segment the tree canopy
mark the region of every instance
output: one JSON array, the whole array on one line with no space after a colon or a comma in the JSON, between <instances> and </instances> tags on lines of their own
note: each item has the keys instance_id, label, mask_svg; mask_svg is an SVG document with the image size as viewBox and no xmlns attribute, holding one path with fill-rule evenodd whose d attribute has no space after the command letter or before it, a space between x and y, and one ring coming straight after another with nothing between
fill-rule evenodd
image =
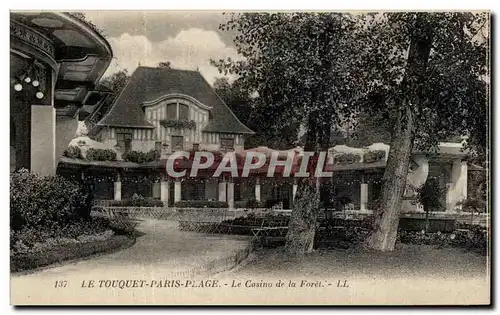
<instances>
[{"instance_id":1,"label":"tree canopy","mask_svg":"<svg viewBox=\"0 0 500 315\"><path fill-rule=\"evenodd\" d=\"M330 142L332 126L340 126L364 119L373 125L377 116L390 129L391 149L384 177L383 199L375 230L381 230L371 247L389 251L394 245L399 211L411 154L414 147L425 150L435 149L442 138L457 134L469 136L468 144L480 151L486 148L488 99L488 42L483 30L489 20L487 14L458 12L442 13L413 12L409 13L390 12L370 14L321 13L252 13L232 14L227 22L219 26L223 30L237 31L234 40L237 51L244 58L236 61L229 59L213 61L222 73L236 74L244 89L259 96L254 101L255 111L263 108L274 121L272 128L279 129L297 122L306 127L310 147L323 147ZM300 201L295 221L292 211L292 222L306 232L307 237L298 233L295 238L304 251L311 250L312 224L315 220L314 202Z\"/></svg>"}]
</instances>

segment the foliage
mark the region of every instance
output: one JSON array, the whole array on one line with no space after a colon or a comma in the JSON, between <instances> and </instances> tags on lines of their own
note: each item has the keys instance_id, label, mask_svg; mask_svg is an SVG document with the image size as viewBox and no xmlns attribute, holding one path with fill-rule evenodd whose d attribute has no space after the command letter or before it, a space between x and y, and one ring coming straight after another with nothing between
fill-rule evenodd
<instances>
[{"instance_id":1,"label":"foliage","mask_svg":"<svg viewBox=\"0 0 500 315\"><path fill-rule=\"evenodd\" d=\"M442 247L447 247L451 246L464 248L481 252L482 254L486 254L488 243L487 230L483 227L475 225L477 226L470 226L466 229L457 230L452 233L443 233L439 232L433 233L426 233L423 231L399 231L398 238L399 242L407 244L424 245L432 245Z\"/></svg>"},{"instance_id":2,"label":"foliage","mask_svg":"<svg viewBox=\"0 0 500 315\"><path fill-rule=\"evenodd\" d=\"M70 146L63 152L63 156L70 158L81 159L83 158L81 150L78 146Z\"/></svg>"},{"instance_id":3,"label":"foliage","mask_svg":"<svg viewBox=\"0 0 500 315\"><path fill-rule=\"evenodd\" d=\"M273 111L267 107L255 106L255 98L250 91L246 90L242 85L242 80L238 79L231 83L226 77L216 78L213 86L214 90L218 95L228 106L242 123L257 133L245 137L245 147L249 148L261 146L266 146L278 149L287 149L297 145L298 129L297 123L291 123L290 126L276 126Z\"/></svg>"},{"instance_id":4,"label":"foliage","mask_svg":"<svg viewBox=\"0 0 500 315\"><path fill-rule=\"evenodd\" d=\"M166 128L183 129L195 129L196 127L196 122L192 120L162 120L161 119L160 124Z\"/></svg>"},{"instance_id":5,"label":"foliage","mask_svg":"<svg viewBox=\"0 0 500 315\"><path fill-rule=\"evenodd\" d=\"M132 245L136 240L125 236L120 236L114 235L110 236L109 231L77 240L62 239L51 242L38 243L35 247L28 249L20 247L21 251L11 251L10 262L10 268L11 272L15 272L33 269L69 260L87 257L99 253L108 253Z\"/></svg>"},{"instance_id":6,"label":"foliage","mask_svg":"<svg viewBox=\"0 0 500 315\"><path fill-rule=\"evenodd\" d=\"M383 160L384 158L385 160L386 152L383 150L373 150L375 151L370 151L366 152L363 156L363 162L366 163L371 163Z\"/></svg>"},{"instance_id":7,"label":"foliage","mask_svg":"<svg viewBox=\"0 0 500 315\"><path fill-rule=\"evenodd\" d=\"M372 14L312 13L244 13L231 15L228 21L220 26L222 31L237 31L234 42L241 59L235 61L230 59L213 61L222 73L236 74L243 89L258 96L253 101L254 110L262 110L275 120L271 127L278 132L284 126L299 123L306 127L306 150L322 148L329 142L332 126L338 127L351 123L361 111L366 115L378 114L392 118L394 128L391 134L391 154L396 154L386 169L387 178L403 178L403 180L384 181L383 196L394 207L382 210L383 234L390 230L393 236L396 231L392 223L386 226L388 222L397 222L392 216L399 212L393 208L401 203L401 194L391 193L404 189L407 167L408 159L400 157L408 155L414 147L423 150L435 149L440 139L451 133L469 135L469 144L479 150L486 148L487 100L489 74L487 64L488 38L478 38L488 20L487 13L441 12L388 12ZM306 209L303 214L314 214L314 209ZM301 225L308 225L310 220L303 219ZM379 233L379 240L388 238ZM403 170L403 174L395 174L396 170Z\"/></svg>"},{"instance_id":8,"label":"foliage","mask_svg":"<svg viewBox=\"0 0 500 315\"><path fill-rule=\"evenodd\" d=\"M87 126L88 130L90 130L108 113L112 106L112 105L130 79L127 69L124 69L102 79L99 83L97 87L98 89L103 91L110 90L110 94L104 101L100 107L90 115L88 117L85 122Z\"/></svg>"},{"instance_id":9,"label":"foliage","mask_svg":"<svg viewBox=\"0 0 500 315\"><path fill-rule=\"evenodd\" d=\"M253 199L248 199L239 201L235 201L234 205L236 209L237 208L245 208L250 209L261 208L265 208L266 205L265 202L261 201L256 201L258 200L251 198Z\"/></svg>"},{"instance_id":10,"label":"foliage","mask_svg":"<svg viewBox=\"0 0 500 315\"><path fill-rule=\"evenodd\" d=\"M361 156L357 154L351 153L340 153L334 155L334 164L341 165L357 163L359 163L361 159Z\"/></svg>"},{"instance_id":11,"label":"foliage","mask_svg":"<svg viewBox=\"0 0 500 315\"><path fill-rule=\"evenodd\" d=\"M171 62L169 61L165 61L167 62L160 62L157 64L157 68L164 69L170 69L171 67Z\"/></svg>"},{"instance_id":12,"label":"foliage","mask_svg":"<svg viewBox=\"0 0 500 315\"><path fill-rule=\"evenodd\" d=\"M55 248L62 250L71 244L83 244L99 240L110 233L108 220L103 218L92 218L90 214L93 197L87 186L80 186L59 176L39 176L23 170L11 174L10 197L10 232L11 260L15 269L26 269L25 263L35 259L43 265L55 262L52 258L57 257L57 253L53 252ZM73 258L80 257L77 253L73 253ZM32 266L27 269L39 266L38 263ZM40 262L41 258L46 263Z\"/></svg>"},{"instance_id":13,"label":"foliage","mask_svg":"<svg viewBox=\"0 0 500 315\"><path fill-rule=\"evenodd\" d=\"M229 206L227 202L218 201L196 200L184 200L176 202L174 206L178 208L228 208Z\"/></svg>"},{"instance_id":14,"label":"foliage","mask_svg":"<svg viewBox=\"0 0 500 315\"><path fill-rule=\"evenodd\" d=\"M89 20L83 12L67 12L67 14L77 19L87 25L95 31L102 36L105 36L105 34L104 30L101 29L96 26L93 22Z\"/></svg>"},{"instance_id":15,"label":"foliage","mask_svg":"<svg viewBox=\"0 0 500 315\"><path fill-rule=\"evenodd\" d=\"M91 148L87 150L86 157L87 160L96 161L116 161L117 156L115 151L108 149L99 149Z\"/></svg>"},{"instance_id":16,"label":"foliage","mask_svg":"<svg viewBox=\"0 0 500 315\"><path fill-rule=\"evenodd\" d=\"M122 156L123 161L127 161L140 164L155 161L160 159L160 154L161 153L156 150L151 150L146 153L145 153L141 151L133 151L125 152Z\"/></svg>"},{"instance_id":17,"label":"foliage","mask_svg":"<svg viewBox=\"0 0 500 315\"><path fill-rule=\"evenodd\" d=\"M425 212L434 211L443 211L445 208L442 202L442 197L445 192L441 187L437 179L430 177L426 181L422 187L416 189L418 196L418 200L423 207Z\"/></svg>"},{"instance_id":18,"label":"foliage","mask_svg":"<svg viewBox=\"0 0 500 315\"><path fill-rule=\"evenodd\" d=\"M132 198L133 199L129 199L117 201L111 201L109 205L115 207L164 207L164 203L162 201L150 198L146 198L137 194L134 194Z\"/></svg>"},{"instance_id":19,"label":"foliage","mask_svg":"<svg viewBox=\"0 0 500 315\"><path fill-rule=\"evenodd\" d=\"M66 225L62 225L49 229L41 229L37 227L28 227L26 226L19 230L11 230L10 237L11 246L13 246L12 250L15 252L23 252L22 249L27 250L32 249L44 243L44 246L61 244L92 239L93 236L105 233L109 234L109 221L105 218L93 218L86 220L77 220Z\"/></svg>"},{"instance_id":20,"label":"foliage","mask_svg":"<svg viewBox=\"0 0 500 315\"><path fill-rule=\"evenodd\" d=\"M478 213L486 213L487 211L487 201L482 199L476 198L472 198L468 197L467 199L462 202L461 203L463 212Z\"/></svg>"},{"instance_id":21,"label":"foliage","mask_svg":"<svg viewBox=\"0 0 500 315\"><path fill-rule=\"evenodd\" d=\"M10 197L10 219L11 229L15 231L25 228L36 228L40 230L52 229L69 224L80 219L88 219L92 203L91 193L84 188L59 176L41 176L29 173L25 170L11 174Z\"/></svg>"}]
</instances>

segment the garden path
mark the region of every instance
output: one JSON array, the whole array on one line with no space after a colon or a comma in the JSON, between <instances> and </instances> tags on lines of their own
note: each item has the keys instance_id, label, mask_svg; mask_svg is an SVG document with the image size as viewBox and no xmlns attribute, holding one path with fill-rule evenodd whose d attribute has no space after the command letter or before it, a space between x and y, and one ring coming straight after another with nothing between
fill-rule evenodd
<instances>
[{"instance_id":1,"label":"garden path","mask_svg":"<svg viewBox=\"0 0 500 315\"><path fill-rule=\"evenodd\" d=\"M245 249L248 244L248 237L229 235L210 235L180 231L176 221L145 220L137 228L142 235L137 238L137 242L131 247L121 251L38 271L30 274L11 276L11 300L12 304L25 303L50 303L50 297L56 295L59 301L67 294L69 304L80 302L72 298L77 291L83 302L91 304L96 294L85 294L86 290L91 290L110 293L114 292L111 297L117 298L116 293L124 293L125 290L109 290L98 286L98 280L146 280L185 279L191 276L186 274L194 268L201 268L211 264L218 272L227 268L226 262ZM139 296L144 294L151 295L151 290L139 289L125 289ZM82 288L83 280L87 285L90 280L95 280L95 288ZM67 281L66 288L55 288L55 281ZM149 300L151 296L147 298L141 297L141 302ZM129 298L126 303L134 303ZM194 278L207 278L202 275Z\"/></svg>"}]
</instances>

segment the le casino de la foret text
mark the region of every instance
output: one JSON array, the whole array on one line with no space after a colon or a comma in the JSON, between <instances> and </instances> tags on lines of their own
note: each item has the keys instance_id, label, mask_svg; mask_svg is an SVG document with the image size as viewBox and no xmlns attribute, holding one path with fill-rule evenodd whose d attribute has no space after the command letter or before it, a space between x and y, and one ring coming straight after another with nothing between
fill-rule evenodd
<instances>
[{"instance_id":1,"label":"le casino de la foret text","mask_svg":"<svg viewBox=\"0 0 500 315\"><path fill-rule=\"evenodd\" d=\"M313 281L307 280L279 280L273 281L251 280L238 280L222 281L213 279L201 280L118 280L83 280L81 284L81 288L123 289L144 288L218 288L222 287L237 288L259 288L282 287L294 287L303 288L324 287L334 285L338 287L347 287L347 280L336 280L332 281L324 280L317 280Z\"/></svg>"}]
</instances>

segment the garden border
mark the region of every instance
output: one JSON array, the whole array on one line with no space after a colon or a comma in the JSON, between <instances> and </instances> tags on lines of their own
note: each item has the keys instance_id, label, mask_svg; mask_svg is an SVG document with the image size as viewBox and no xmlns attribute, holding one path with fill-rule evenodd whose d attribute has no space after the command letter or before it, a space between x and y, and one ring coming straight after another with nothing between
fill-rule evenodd
<instances>
[{"instance_id":1,"label":"garden border","mask_svg":"<svg viewBox=\"0 0 500 315\"><path fill-rule=\"evenodd\" d=\"M123 250L132 246L136 243L136 236L114 235L109 239L90 242L70 244L58 245L49 251L42 253L10 256L10 272L11 276L16 276L28 274L43 270L65 265L98 257L102 255L109 254ZM24 265L26 259L31 259L30 263L33 263L37 267L18 267ZM109 246L111 239L119 239L116 246ZM78 247L78 251L74 250ZM17 261L19 264L15 265ZM38 256L44 256L41 258Z\"/></svg>"}]
</instances>

